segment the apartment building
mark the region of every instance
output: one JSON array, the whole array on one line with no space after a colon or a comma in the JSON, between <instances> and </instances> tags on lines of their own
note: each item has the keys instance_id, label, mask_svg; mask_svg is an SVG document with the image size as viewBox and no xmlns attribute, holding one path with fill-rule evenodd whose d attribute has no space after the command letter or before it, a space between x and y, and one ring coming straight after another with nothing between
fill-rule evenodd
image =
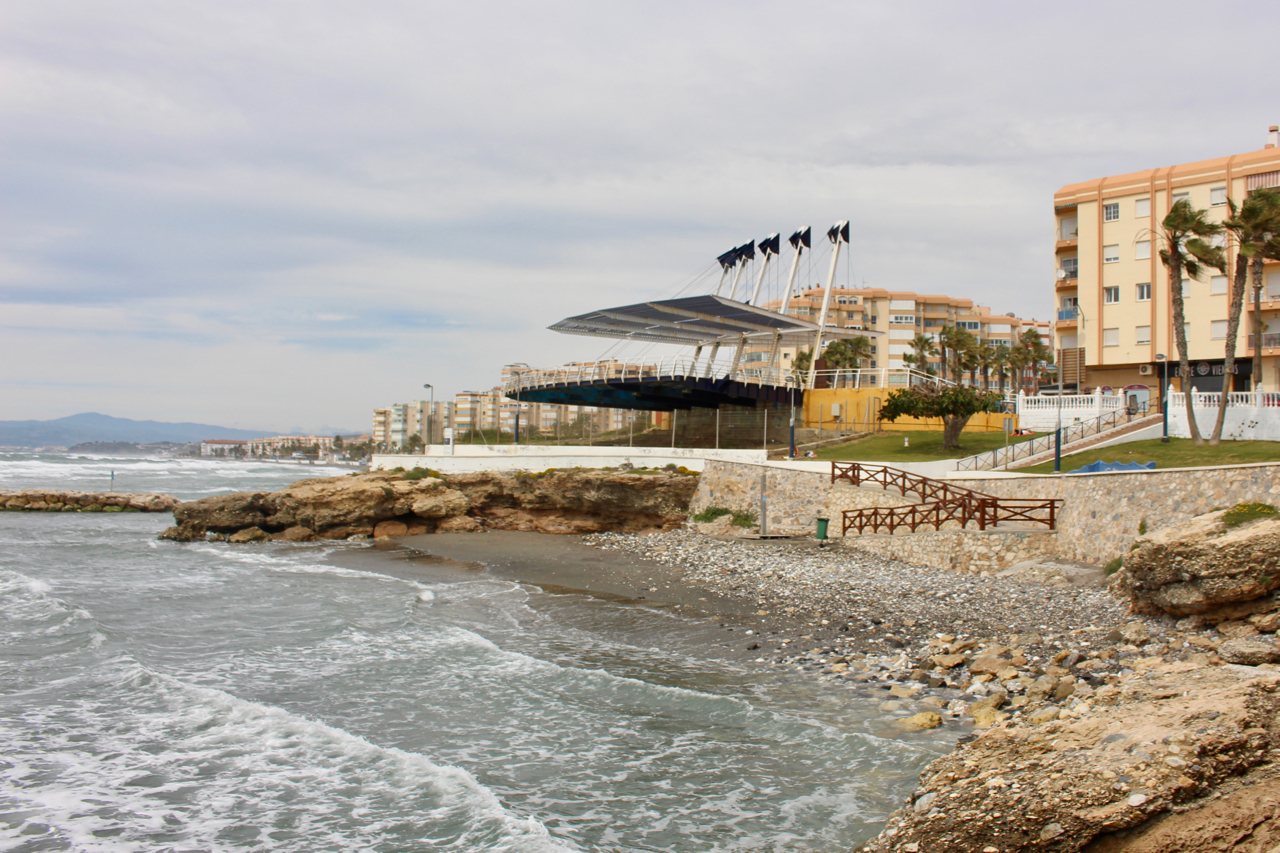
<instances>
[{"instance_id":1,"label":"apartment building","mask_svg":"<svg viewBox=\"0 0 1280 853\"><path fill-rule=\"evenodd\" d=\"M300 435L289 435L287 436L275 436L249 440L247 446L250 455L257 456L279 455L281 451L290 448L318 447L320 451L327 454L333 452L334 437L330 436Z\"/></svg>"},{"instance_id":2,"label":"apartment building","mask_svg":"<svg viewBox=\"0 0 1280 853\"><path fill-rule=\"evenodd\" d=\"M976 305L969 299L876 288L835 289L832 293L826 325L846 329L879 331L881 335L872 339L872 357L867 368L904 368L904 357L912 352L911 341L918 335L924 335L936 341L943 327L954 326L968 330L981 342L990 346L1012 346L1029 327L1039 331L1047 347L1051 345L1051 328L1048 321L1024 320L1008 314L997 314L989 307ZM816 320L821 314L824 288L816 287L795 294L789 302L787 314ZM744 353L744 363L763 361L769 356L766 347ZM783 348L781 354L784 369L794 358L797 348ZM766 309L777 311L783 306L781 300L762 305ZM940 360L931 362L933 370L940 370Z\"/></svg>"},{"instance_id":3,"label":"apartment building","mask_svg":"<svg viewBox=\"0 0 1280 853\"><path fill-rule=\"evenodd\" d=\"M413 435L419 436L425 444L440 444L444 442L445 429L453 425L455 403L446 401L435 402L419 400L404 404L394 404L388 408L374 409L372 440L375 446L388 447L404 447Z\"/></svg>"},{"instance_id":4,"label":"apartment building","mask_svg":"<svg viewBox=\"0 0 1280 853\"><path fill-rule=\"evenodd\" d=\"M1219 222L1227 217L1229 199L1238 204L1254 189L1280 186L1280 132L1273 126L1267 145L1261 150L1067 185L1055 193L1055 348L1064 384L1069 388L1159 386L1163 370L1180 387L1177 349L1174 337L1169 276L1159 258L1161 221L1181 197ZM1202 390L1221 390L1230 287L1229 277L1210 270L1199 280L1182 281L1189 358L1192 362L1191 387ZM1255 386L1276 388L1277 363L1280 359L1280 263L1266 266L1261 308L1265 331L1262 342L1252 338L1254 312L1249 294L1237 346L1233 390L1249 390ZM1263 377L1253 377L1251 360L1255 345L1262 345ZM1228 272L1234 269L1235 245L1224 239L1229 258Z\"/></svg>"}]
</instances>

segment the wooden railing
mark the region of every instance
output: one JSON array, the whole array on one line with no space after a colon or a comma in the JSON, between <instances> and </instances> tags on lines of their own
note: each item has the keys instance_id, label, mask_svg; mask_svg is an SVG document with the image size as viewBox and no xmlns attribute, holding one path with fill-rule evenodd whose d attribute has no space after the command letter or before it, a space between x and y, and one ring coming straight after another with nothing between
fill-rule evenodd
<instances>
[{"instance_id":1,"label":"wooden railing","mask_svg":"<svg viewBox=\"0 0 1280 853\"><path fill-rule=\"evenodd\" d=\"M843 480L856 486L871 482L886 489L893 488L905 496L909 492L919 495L923 503L897 507L873 507L844 511L842 515L842 535L855 527L860 535L869 528L874 534L882 528L890 534L903 527L915 533L921 526L939 530L945 522L955 521L964 529L973 521L981 531L1006 521L1045 525L1054 531L1061 499L1014 499L997 497L888 466L832 462L831 483Z\"/></svg>"}]
</instances>

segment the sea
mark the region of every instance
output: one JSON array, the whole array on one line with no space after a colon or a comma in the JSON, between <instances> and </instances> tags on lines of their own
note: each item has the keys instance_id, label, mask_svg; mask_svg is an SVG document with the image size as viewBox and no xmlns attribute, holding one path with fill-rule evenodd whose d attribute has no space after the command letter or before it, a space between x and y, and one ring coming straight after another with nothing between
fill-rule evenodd
<instances>
[{"instance_id":1,"label":"sea","mask_svg":"<svg viewBox=\"0 0 1280 853\"><path fill-rule=\"evenodd\" d=\"M482 570L361 543L179 544L155 538L172 520L168 514L0 513L0 849L7 851L603 851L847 851L873 836L912 790L921 767L953 745L954 733L895 734L880 701L777 666L706 653L706 621L660 609L514 583ZM275 463L5 452L0 453L0 489L39 487L169 493L185 500L238 491L277 489L304 477L341 474L348 470Z\"/></svg>"}]
</instances>

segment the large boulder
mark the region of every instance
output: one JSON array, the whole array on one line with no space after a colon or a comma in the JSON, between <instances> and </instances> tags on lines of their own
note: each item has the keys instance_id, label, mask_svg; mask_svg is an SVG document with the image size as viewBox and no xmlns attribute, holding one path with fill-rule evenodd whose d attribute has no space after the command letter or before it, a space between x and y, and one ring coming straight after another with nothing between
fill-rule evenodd
<instances>
[{"instance_id":1,"label":"large boulder","mask_svg":"<svg viewBox=\"0 0 1280 853\"><path fill-rule=\"evenodd\" d=\"M1117 590L1128 596L1135 611L1153 614L1165 613L1178 617L1194 616L1211 623L1244 618L1252 614L1275 610L1280 603L1273 594L1280 586L1280 518L1267 518L1231 528L1223 523L1224 510L1193 518L1188 523L1160 530L1138 540L1136 549L1125 557L1124 567L1114 583Z\"/></svg>"}]
</instances>

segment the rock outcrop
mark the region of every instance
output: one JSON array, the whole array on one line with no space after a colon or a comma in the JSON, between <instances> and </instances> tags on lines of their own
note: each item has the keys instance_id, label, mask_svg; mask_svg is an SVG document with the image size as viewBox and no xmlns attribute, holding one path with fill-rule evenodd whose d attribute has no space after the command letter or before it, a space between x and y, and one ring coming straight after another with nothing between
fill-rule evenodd
<instances>
[{"instance_id":1,"label":"rock outcrop","mask_svg":"<svg viewBox=\"0 0 1280 853\"><path fill-rule=\"evenodd\" d=\"M35 512L166 512L173 510L181 501L170 495L150 493L100 493L64 490L27 489L23 490L0 490L0 509L10 511Z\"/></svg>"},{"instance_id":2,"label":"rock outcrop","mask_svg":"<svg viewBox=\"0 0 1280 853\"><path fill-rule=\"evenodd\" d=\"M1154 847L1144 841L1177 812L1213 811L1220 830L1232 822L1220 799L1241 785L1273 780L1280 739L1280 673L1252 667L1199 665L1189 661L1166 664L1098 691L1091 708L1065 719L1020 725L998 723L927 768L909 805L892 815L884 832L864 849L878 852L941 853L945 851L1066 851L1189 850L1192 846ZM1280 838L1280 819L1235 810L1234 834L1240 837L1264 828L1269 838ZM1256 849L1226 845L1204 850ZM1213 822L1192 820L1193 828Z\"/></svg>"},{"instance_id":3,"label":"rock outcrop","mask_svg":"<svg viewBox=\"0 0 1280 853\"><path fill-rule=\"evenodd\" d=\"M160 538L194 542L212 535L236 541L338 539L360 536L386 537L440 531L467 532L492 529L563 533L668 529L682 524L697 478L678 474L633 474L599 471L551 471L538 474L474 473L443 478L410 473L382 472L303 480L278 493L246 492L183 503L174 510L176 525L163 533Z\"/></svg>"},{"instance_id":4,"label":"rock outcrop","mask_svg":"<svg viewBox=\"0 0 1280 853\"><path fill-rule=\"evenodd\" d=\"M1127 555L1112 587L1129 598L1134 612L1192 618L1206 625L1252 618L1256 622L1280 607L1276 592L1280 587L1280 518L1268 518L1232 528L1223 523L1224 510L1199 516L1187 523L1158 531L1137 540L1136 549Z\"/></svg>"}]
</instances>

